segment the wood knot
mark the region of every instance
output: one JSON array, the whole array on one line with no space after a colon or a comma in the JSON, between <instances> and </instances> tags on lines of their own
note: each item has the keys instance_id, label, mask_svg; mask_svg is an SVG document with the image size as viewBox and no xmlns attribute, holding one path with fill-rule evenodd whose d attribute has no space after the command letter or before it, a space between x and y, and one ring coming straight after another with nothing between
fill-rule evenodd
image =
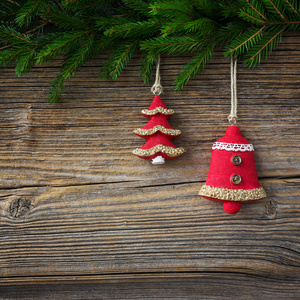
<instances>
[{"instance_id":1,"label":"wood knot","mask_svg":"<svg viewBox=\"0 0 300 300\"><path fill-rule=\"evenodd\" d=\"M266 209L265 216L270 219L275 219L277 215L277 207L278 207L277 203L273 201L269 201L265 207Z\"/></svg>"},{"instance_id":2,"label":"wood knot","mask_svg":"<svg viewBox=\"0 0 300 300\"><path fill-rule=\"evenodd\" d=\"M11 204L9 210L11 216L15 218L20 218L24 216L29 213L31 206L31 202L29 199L19 198L21 199L14 200Z\"/></svg>"}]
</instances>

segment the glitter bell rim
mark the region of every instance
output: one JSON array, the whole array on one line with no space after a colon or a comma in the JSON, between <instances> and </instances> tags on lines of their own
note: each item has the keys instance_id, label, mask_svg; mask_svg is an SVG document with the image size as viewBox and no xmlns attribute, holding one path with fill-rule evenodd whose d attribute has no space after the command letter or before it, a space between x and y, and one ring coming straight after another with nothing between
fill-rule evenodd
<instances>
[{"instance_id":1,"label":"glitter bell rim","mask_svg":"<svg viewBox=\"0 0 300 300\"><path fill-rule=\"evenodd\" d=\"M256 188L252 189L232 189L213 187L210 186L205 184L201 188L199 192L199 195L210 200L216 201L219 202L229 201L248 202L256 201L267 197L266 193L263 187Z\"/></svg>"}]
</instances>

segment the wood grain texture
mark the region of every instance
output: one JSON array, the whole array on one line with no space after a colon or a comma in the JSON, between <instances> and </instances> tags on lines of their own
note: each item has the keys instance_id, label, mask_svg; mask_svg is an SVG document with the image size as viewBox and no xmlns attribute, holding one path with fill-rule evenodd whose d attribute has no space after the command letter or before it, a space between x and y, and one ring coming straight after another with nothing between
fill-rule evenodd
<instances>
[{"instance_id":1,"label":"wood grain texture","mask_svg":"<svg viewBox=\"0 0 300 300\"><path fill-rule=\"evenodd\" d=\"M148 121L140 113L141 109L149 107L153 97L149 91L150 85L144 85L138 79L140 59L137 54L118 81L102 82L97 76L103 61L101 57L85 65L67 85L62 101L54 105L47 104L47 93L50 80L57 73L59 61L43 66L35 67L27 77L17 79L12 68L0 72L0 294L0 299L270 299L300 299L300 151L300 116L300 35L294 34L286 37L271 58L252 71L238 65L238 124L243 134L254 144L256 164L261 185L265 187L269 198L243 206L240 213L233 216L225 215L220 204L200 198L197 193L207 177L212 143L224 134L230 109L230 63L219 52L205 71L179 93L170 89L175 76L189 57L162 57L161 75L164 88L163 100L168 107L175 109L175 114L170 120L171 125L184 133L173 142L188 151L180 158L158 167L131 154L132 149L143 145L144 140L134 135L132 130L143 126Z\"/></svg>"}]
</instances>

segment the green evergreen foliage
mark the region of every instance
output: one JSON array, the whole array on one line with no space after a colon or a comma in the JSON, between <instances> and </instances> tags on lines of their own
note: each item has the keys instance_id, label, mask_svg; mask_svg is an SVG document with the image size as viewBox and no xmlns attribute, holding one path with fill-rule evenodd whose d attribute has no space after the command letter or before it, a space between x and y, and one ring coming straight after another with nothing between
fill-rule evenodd
<instances>
[{"instance_id":1,"label":"green evergreen foliage","mask_svg":"<svg viewBox=\"0 0 300 300\"><path fill-rule=\"evenodd\" d=\"M99 71L99 77L106 79L116 79L122 72L135 52L141 54L142 64L140 76L145 83L149 82L158 54L177 55L184 53L191 53L192 57L177 76L174 83L174 88L179 91L202 70L213 57L216 48L223 50L225 56L240 59L247 67L254 67L269 56L277 46L286 31L300 31L300 1L296 0L29 0L1 0L0 7L0 66L5 67L15 65L16 75L21 76L29 72L33 65L46 63L60 56L63 60L60 72L52 81L49 96L50 102L57 102L63 92L65 84L85 62L103 53L107 55L107 59Z\"/></svg>"}]
</instances>

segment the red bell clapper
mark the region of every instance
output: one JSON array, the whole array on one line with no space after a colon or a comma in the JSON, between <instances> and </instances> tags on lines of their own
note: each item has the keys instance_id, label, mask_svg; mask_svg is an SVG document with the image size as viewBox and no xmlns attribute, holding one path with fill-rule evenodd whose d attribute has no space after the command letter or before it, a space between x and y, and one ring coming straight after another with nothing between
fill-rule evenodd
<instances>
[{"instance_id":1,"label":"red bell clapper","mask_svg":"<svg viewBox=\"0 0 300 300\"><path fill-rule=\"evenodd\" d=\"M235 125L237 117L236 76L236 61L231 61L231 93L232 97L231 106L231 112L228 118L231 125L227 128L225 136L213 143L211 161L206 184L201 187L199 195L210 200L223 202L223 210L229 214L234 214L240 211L241 203L255 201L266 197L265 190L260 186L257 175L254 157L254 147L247 139L241 136L240 129Z\"/></svg>"},{"instance_id":2,"label":"red bell clapper","mask_svg":"<svg viewBox=\"0 0 300 300\"><path fill-rule=\"evenodd\" d=\"M174 114L174 110L168 109L159 96L162 92L162 87L160 83L159 66L160 68L160 57L158 56L156 68L156 79L154 84L151 89L151 90L155 96L152 103L148 109L142 110L142 114L150 120L144 127L134 130L134 133L139 136L148 140L142 147L134 150L133 153L139 157L145 159L152 159L152 164L156 165L165 163L165 159L173 159L182 155L186 151L182 148L176 146L169 140L181 136L181 131L173 128L166 119L170 117Z\"/></svg>"}]
</instances>

